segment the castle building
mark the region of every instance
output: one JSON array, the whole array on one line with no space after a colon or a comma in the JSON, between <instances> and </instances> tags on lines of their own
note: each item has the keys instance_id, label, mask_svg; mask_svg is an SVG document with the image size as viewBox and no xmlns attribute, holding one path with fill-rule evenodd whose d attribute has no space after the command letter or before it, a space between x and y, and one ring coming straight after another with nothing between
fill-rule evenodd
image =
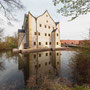
<instances>
[{"instance_id":1,"label":"castle building","mask_svg":"<svg viewBox=\"0 0 90 90\"><path fill-rule=\"evenodd\" d=\"M43 14L37 17L37 18L33 16L30 12L27 14L25 14L24 18L24 22L21 30L20 28L18 31L18 48L21 49L25 49L32 48L30 49L43 48L59 48L61 47L60 36L60 24L59 22L55 22L50 15L47 10L43 13Z\"/></svg>"}]
</instances>

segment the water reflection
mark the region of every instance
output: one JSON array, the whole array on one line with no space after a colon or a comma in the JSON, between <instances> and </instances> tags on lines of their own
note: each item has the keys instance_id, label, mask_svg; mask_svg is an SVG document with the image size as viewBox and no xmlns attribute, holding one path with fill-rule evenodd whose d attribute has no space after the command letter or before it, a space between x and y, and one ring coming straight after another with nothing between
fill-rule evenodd
<instances>
[{"instance_id":1,"label":"water reflection","mask_svg":"<svg viewBox=\"0 0 90 90\"><path fill-rule=\"evenodd\" d=\"M25 86L29 86L30 88L34 86L34 87L38 87L43 83L45 79L47 80L47 79L51 81L56 81L61 80L63 82L62 78L63 79L66 80L63 78L69 79L66 81L70 80L72 83L83 84L83 83L88 84L90 83L90 54L87 52L78 52L78 53L74 51L56 51L50 52L52 51L44 52L33 53L25 54L15 54L11 52L13 51L3 51L1 52L0 53L0 90L7 90L8 87L8 90L22 90ZM45 81L47 82L49 81Z\"/></svg>"},{"instance_id":2,"label":"water reflection","mask_svg":"<svg viewBox=\"0 0 90 90\"><path fill-rule=\"evenodd\" d=\"M23 79L23 73L18 71L18 54L11 53L13 52L9 50L10 51L0 51L0 64L1 62L0 69L0 90L22 90L20 89L24 88Z\"/></svg>"},{"instance_id":3,"label":"water reflection","mask_svg":"<svg viewBox=\"0 0 90 90\"><path fill-rule=\"evenodd\" d=\"M89 52L85 51L78 51L78 53L75 53L74 57L71 58L70 63L69 65L72 70L72 76L73 82L74 82L79 85L86 84L90 84L90 56Z\"/></svg>"},{"instance_id":4,"label":"water reflection","mask_svg":"<svg viewBox=\"0 0 90 90\"><path fill-rule=\"evenodd\" d=\"M60 76L61 61L60 59L61 53L60 51L54 51L52 52L42 52L34 53L26 54L24 55L20 54L18 62L19 64L18 63L19 70L22 70L24 74L24 80L26 85L28 85L28 83L30 83L29 86L31 83L31 81L33 81L34 84L39 85L42 83L43 79L47 78L46 77L52 80L53 79L54 79ZM31 79L35 79L33 80Z\"/></svg>"},{"instance_id":5,"label":"water reflection","mask_svg":"<svg viewBox=\"0 0 90 90\"><path fill-rule=\"evenodd\" d=\"M10 51L7 50L5 51L0 51L0 71L2 71L6 69L5 64L6 59L9 63L12 59L16 64L18 60L18 55L11 52L13 51L9 50Z\"/></svg>"}]
</instances>

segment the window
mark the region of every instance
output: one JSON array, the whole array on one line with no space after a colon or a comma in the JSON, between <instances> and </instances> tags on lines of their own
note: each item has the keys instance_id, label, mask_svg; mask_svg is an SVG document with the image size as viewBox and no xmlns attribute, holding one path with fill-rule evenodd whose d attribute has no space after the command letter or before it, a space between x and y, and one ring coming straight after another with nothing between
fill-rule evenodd
<instances>
[{"instance_id":1,"label":"window","mask_svg":"<svg viewBox=\"0 0 90 90\"><path fill-rule=\"evenodd\" d=\"M41 45L41 42L39 42L39 45Z\"/></svg>"},{"instance_id":2,"label":"window","mask_svg":"<svg viewBox=\"0 0 90 90\"><path fill-rule=\"evenodd\" d=\"M48 45L48 42L46 42L46 45Z\"/></svg>"},{"instance_id":3,"label":"window","mask_svg":"<svg viewBox=\"0 0 90 90\"><path fill-rule=\"evenodd\" d=\"M59 62L56 63L59 64Z\"/></svg>"},{"instance_id":4,"label":"window","mask_svg":"<svg viewBox=\"0 0 90 90\"><path fill-rule=\"evenodd\" d=\"M38 25L41 27L42 27L42 24Z\"/></svg>"},{"instance_id":5,"label":"window","mask_svg":"<svg viewBox=\"0 0 90 90\"><path fill-rule=\"evenodd\" d=\"M39 57L41 57L41 54L39 54Z\"/></svg>"},{"instance_id":6,"label":"window","mask_svg":"<svg viewBox=\"0 0 90 90\"><path fill-rule=\"evenodd\" d=\"M38 35L40 35L40 32L38 32Z\"/></svg>"},{"instance_id":7,"label":"window","mask_svg":"<svg viewBox=\"0 0 90 90\"><path fill-rule=\"evenodd\" d=\"M34 58L36 58L36 54L34 54Z\"/></svg>"},{"instance_id":8,"label":"window","mask_svg":"<svg viewBox=\"0 0 90 90\"><path fill-rule=\"evenodd\" d=\"M54 26L53 29L54 31Z\"/></svg>"},{"instance_id":9,"label":"window","mask_svg":"<svg viewBox=\"0 0 90 90\"><path fill-rule=\"evenodd\" d=\"M50 26L47 27L50 29Z\"/></svg>"},{"instance_id":10,"label":"window","mask_svg":"<svg viewBox=\"0 0 90 90\"><path fill-rule=\"evenodd\" d=\"M46 22L48 23L48 19Z\"/></svg>"},{"instance_id":11,"label":"window","mask_svg":"<svg viewBox=\"0 0 90 90\"><path fill-rule=\"evenodd\" d=\"M47 62L45 62L45 65L47 65Z\"/></svg>"},{"instance_id":12,"label":"window","mask_svg":"<svg viewBox=\"0 0 90 90\"><path fill-rule=\"evenodd\" d=\"M59 54L60 53L57 53L57 57Z\"/></svg>"},{"instance_id":13,"label":"window","mask_svg":"<svg viewBox=\"0 0 90 90\"><path fill-rule=\"evenodd\" d=\"M45 36L47 36L47 33L45 33Z\"/></svg>"},{"instance_id":14,"label":"window","mask_svg":"<svg viewBox=\"0 0 90 90\"><path fill-rule=\"evenodd\" d=\"M36 45L36 42L34 42L34 45Z\"/></svg>"},{"instance_id":15,"label":"window","mask_svg":"<svg viewBox=\"0 0 90 90\"><path fill-rule=\"evenodd\" d=\"M58 46L58 41L57 44Z\"/></svg>"},{"instance_id":16,"label":"window","mask_svg":"<svg viewBox=\"0 0 90 90\"><path fill-rule=\"evenodd\" d=\"M51 45L51 42L49 42L49 45Z\"/></svg>"},{"instance_id":17,"label":"window","mask_svg":"<svg viewBox=\"0 0 90 90\"><path fill-rule=\"evenodd\" d=\"M50 69L49 72L50 73L51 73Z\"/></svg>"},{"instance_id":18,"label":"window","mask_svg":"<svg viewBox=\"0 0 90 90\"><path fill-rule=\"evenodd\" d=\"M34 32L35 35L38 35L36 34L38 33Z\"/></svg>"},{"instance_id":19,"label":"window","mask_svg":"<svg viewBox=\"0 0 90 90\"><path fill-rule=\"evenodd\" d=\"M51 55L51 52L48 54Z\"/></svg>"},{"instance_id":20,"label":"window","mask_svg":"<svg viewBox=\"0 0 90 90\"><path fill-rule=\"evenodd\" d=\"M48 15L45 16L48 17Z\"/></svg>"},{"instance_id":21,"label":"window","mask_svg":"<svg viewBox=\"0 0 90 90\"><path fill-rule=\"evenodd\" d=\"M46 24L45 27L46 28L47 28Z\"/></svg>"},{"instance_id":22,"label":"window","mask_svg":"<svg viewBox=\"0 0 90 90\"><path fill-rule=\"evenodd\" d=\"M58 37L58 32L57 35Z\"/></svg>"},{"instance_id":23,"label":"window","mask_svg":"<svg viewBox=\"0 0 90 90\"><path fill-rule=\"evenodd\" d=\"M48 56L48 53L46 53L46 56Z\"/></svg>"},{"instance_id":24,"label":"window","mask_svg":"<svg viewBox=\"0 0 90 90\"><path fill-rule=\"evenodd\" d=\"M41 67L41 64L39 64L39 67Z\"/></svg>"},{"instance_id":25,"label":"window","mask_svg":"<svg viewBox=\"0 0 90 90\"><path fill-rule=\"evenodd\" d=\"M37 65L35 65L35 68L37 68Z\"/></svg>"},{"instance_id":26,"label":"window","mask_svg":"<svg viewBox=\"0 0 90 90\"><path fill-rule=\"evenodd\" d=\"M47 35L50 36L50 34Z\"/></svg>"},{"instance_id":27,"label":"window","mask_svg":"<svg viewBox=\"0 0 90 90\"><path fill-rule=\"evenodd\" d=\"M49 63L50 64L51 64L50 60Z\"/></svg>"}]
</instances>

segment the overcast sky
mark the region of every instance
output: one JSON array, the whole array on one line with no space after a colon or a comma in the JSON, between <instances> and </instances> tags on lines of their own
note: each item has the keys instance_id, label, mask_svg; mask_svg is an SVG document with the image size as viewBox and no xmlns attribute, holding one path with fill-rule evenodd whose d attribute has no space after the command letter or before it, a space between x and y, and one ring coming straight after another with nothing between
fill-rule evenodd
<instances>
[{"instance_id":1,"label":"overcast sky","mask_svg":"<svg viewBox=\"0 0 90 90\"><path fill-rule=\"evenodd\" d=\"M60 30L61 34L61 39L72 40L80 40L88 38L88 34L89 30L88 30L90 26L90 13L87 13L89 14L83 16L79 16L79 17L72 21L68 21L70 22L67 21L71 18L63 17L55 11L57 11L57 8L61 7L60 6L60 5L56 7L53 5L52 0L21 0L24 5L26 8L26 10L22 12L18 12L17 15L17 16L19 20L18 22L14 22L14 26L13 27L11 26L6 25L6 27L4 35L12 35L14 31L15 32L16 31L17 33L18 29L19 29L23 26L22 25L24 19L24 15L26 12L27 14L29 10L33 15L37 17L38 16L44 13L46 9L47 11L48 9L48 11L53 19L57 22L58 20L61 24Z\"/></svg>"}]
</instances>

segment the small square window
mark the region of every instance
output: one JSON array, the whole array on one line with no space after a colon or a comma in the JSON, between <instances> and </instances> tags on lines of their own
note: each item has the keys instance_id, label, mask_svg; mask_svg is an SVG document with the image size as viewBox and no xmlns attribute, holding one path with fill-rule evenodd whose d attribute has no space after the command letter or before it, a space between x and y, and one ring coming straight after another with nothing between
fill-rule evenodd
<instances>
[{"instance_id":1,"label":"small square window","mask_svg":"<svg viewBox=\"0 0 90 90\"><path fill-rule=\"evenodd\" d=\"M50 34L47 35L50 36Z\"/></svg>"},{"instance_id":2,"label":"small square window","mask_svg":"<svg viewBox=\"0 0 90 90\"><path fill-rule=\"evenodd\" d=\"M49 45L51 45L51 42L49 42Z\"/></svg>"},{"instance_id":3,"label":"small square window","mask_svg":"<svg viewBox=\"0 0 90 90\"><path fill-rule=\"evenodd\" d=\"M48 53L46 53L46 56L48 56Z\"/></svg>"},{"instance_id":4,"label":"small square window","mask_svg":"<svg viewBox=\"0 0 90 90\"><path fill-rule=\"evenodd\" d=\"M57 57L59 54L60 53L57 53Z\"/></svg>"},{"instance_id":5,"label":"small square window","mask_svg":"<svg viewBox=\"0 0 90 90\"><path fill-rule=\"evenodd\" d=\"M35 65L35 68L37 68L37 65Z\"/></svg>"},{"instance_id":6,"label":"small square window","mask_svg":"<svg viewBox=\"0 0 90 90\"><path fill-rule=\"evenodd\" d=\"M48 54L51 55L51 52Z\"/></svg>"},{"instance_id":7,"label":"small square window","mask_svg":"<svg viewBox=\"0 0 90 90\"><path fill-rule=\"evenodd\" d=\"M39 54L39 57L41 57L41 54Z\"/></svg>"},{"instance_id":8,"label":"small square window","mask_svg":"<svg viewBox=\"0 0 90 90\"><path fill-rule=\"evenodd\" d=\"M39 45L41 45L41 42L39 42Z\"/></svg>"},{"instance_id":9,"label":"small square window","mask_svg":"<svg viewBox=\"0 0 90 90\"><path fill-rule=\"evenodd\" d=\"M47 62L45 62L45 67L47 64Z\"/></svg>"},{"instance_id":10,"label":"small square window","mask_svg":"<svg viewBox=\"0 0 90 90\"><path fill-rule=\"evenodd\" d=\"M53 29L54 31L54 26Z\"/></svg>"},{"instance_id":11,"label":"small square window","mask_svg":"<svg viewBox=\"0 0 90 90\"><path fill-rule=\"evenodd\" d=\"M59 62L56 63L59 64Z\"/></svg>"},{"instance_id":12,"label":"small square window","mask_svg":"<svg viewBox=\"0 0 90 90\"><path fill-rule=\"evenodd\" d=\"M36 58L36 54L34 54L34 58Z\"/></svg>"},{"instance_id":13,"label":"small square window","mask_svg":"<svg viewBox=\"0 0 90 90\"><path fill-rule=\"evenodd\" d=\"M34 32L35 35L38 35L36 34L38 33Z\"/></svg>"},{"instance_id":14,"label":"small square window","mask_svg":"<svg viewBox=\"0 0 90 90\"><path fill-rule=\"evenodd\" d=\"M38 25L41 27L42 27L42 24Z\"/></svg>"},{"instance_id":15,"label":"small square window","mask_svg":"<svg viewBox=\"0 0 90 90\"><path fill-rule=\"evenodd\" d=\"M41 67L41 64L39 64L39 67Z\"/></svg>"},{"instance_id":16,"label":"small square window","mask_svg":"<svg viewBox=\"0 0 90 90\"><path fill-rule=\"evenodd\" d=\"M58 46L58 41L57 44Z\"/></svg>"},{"instance_id":17,"label":"small square window","mask_svg":"<svg viewBox=\"0 0 90 90\"><path fill-rule=\"evenodd\" d=\"M46 42L46 45L48 45L48 42Z\"/></svg>"},{"instance_id":18,"label":"small square window","mask_svg":"<svg viewBox=\"0 0 90 90\"><path fill-rule=\"evenodd\" d=\"M34 45L36 45L36 42L34 42Z\"/></svg>"},{"instance_id":19,"label":"small square window","mask_svg":"<svg viewBox=\"0 0 90 90\"><path fill-rule=\"evenodd\" d=\"M47 28L46 24L45 27L46 28Z\"/></svg>"},{"instance_id":20,"label":"small square window","mask_svg":"<svg viewBox=\"0 0 90 90\"><path fill-rule=\"evenodd\" d=\"M40 32L38 32L38 35L40 35Z\"/></svg>"},{"instance_id":21,"label":"small square window","mask_svg":"<svg viewBox=\"0 0 90 90\"><path fill-rule=\"evenodd\" d=\"M47 27L50 29L50 26Z\"/></svg>"},{"instance_id":22,"label":"small square window","mask_svg":"<svg viewBox=\"0 0 90 90\"><path fill-rule=\"evenodd\" d=\"M50 60L49 63L50 64L51 64Z\"/></svg>"},{"instance_id":23,"label":"small square window","mask_svg":"<svg viewBox=\"0 0 90 90\"><path fill-rule=\"evenodd\" d=\"M45 33L45 36L47 36L47 33Z\"/></svg>"},{"instance_id":24,"label":"small square window","mask_svg":"<svg viewBox=\"0 0 90 90\"><path fill-rule=\"evenodd\" d=\"M46 22L48 23L48 19Z\"/></svg>"}]
</instances>

